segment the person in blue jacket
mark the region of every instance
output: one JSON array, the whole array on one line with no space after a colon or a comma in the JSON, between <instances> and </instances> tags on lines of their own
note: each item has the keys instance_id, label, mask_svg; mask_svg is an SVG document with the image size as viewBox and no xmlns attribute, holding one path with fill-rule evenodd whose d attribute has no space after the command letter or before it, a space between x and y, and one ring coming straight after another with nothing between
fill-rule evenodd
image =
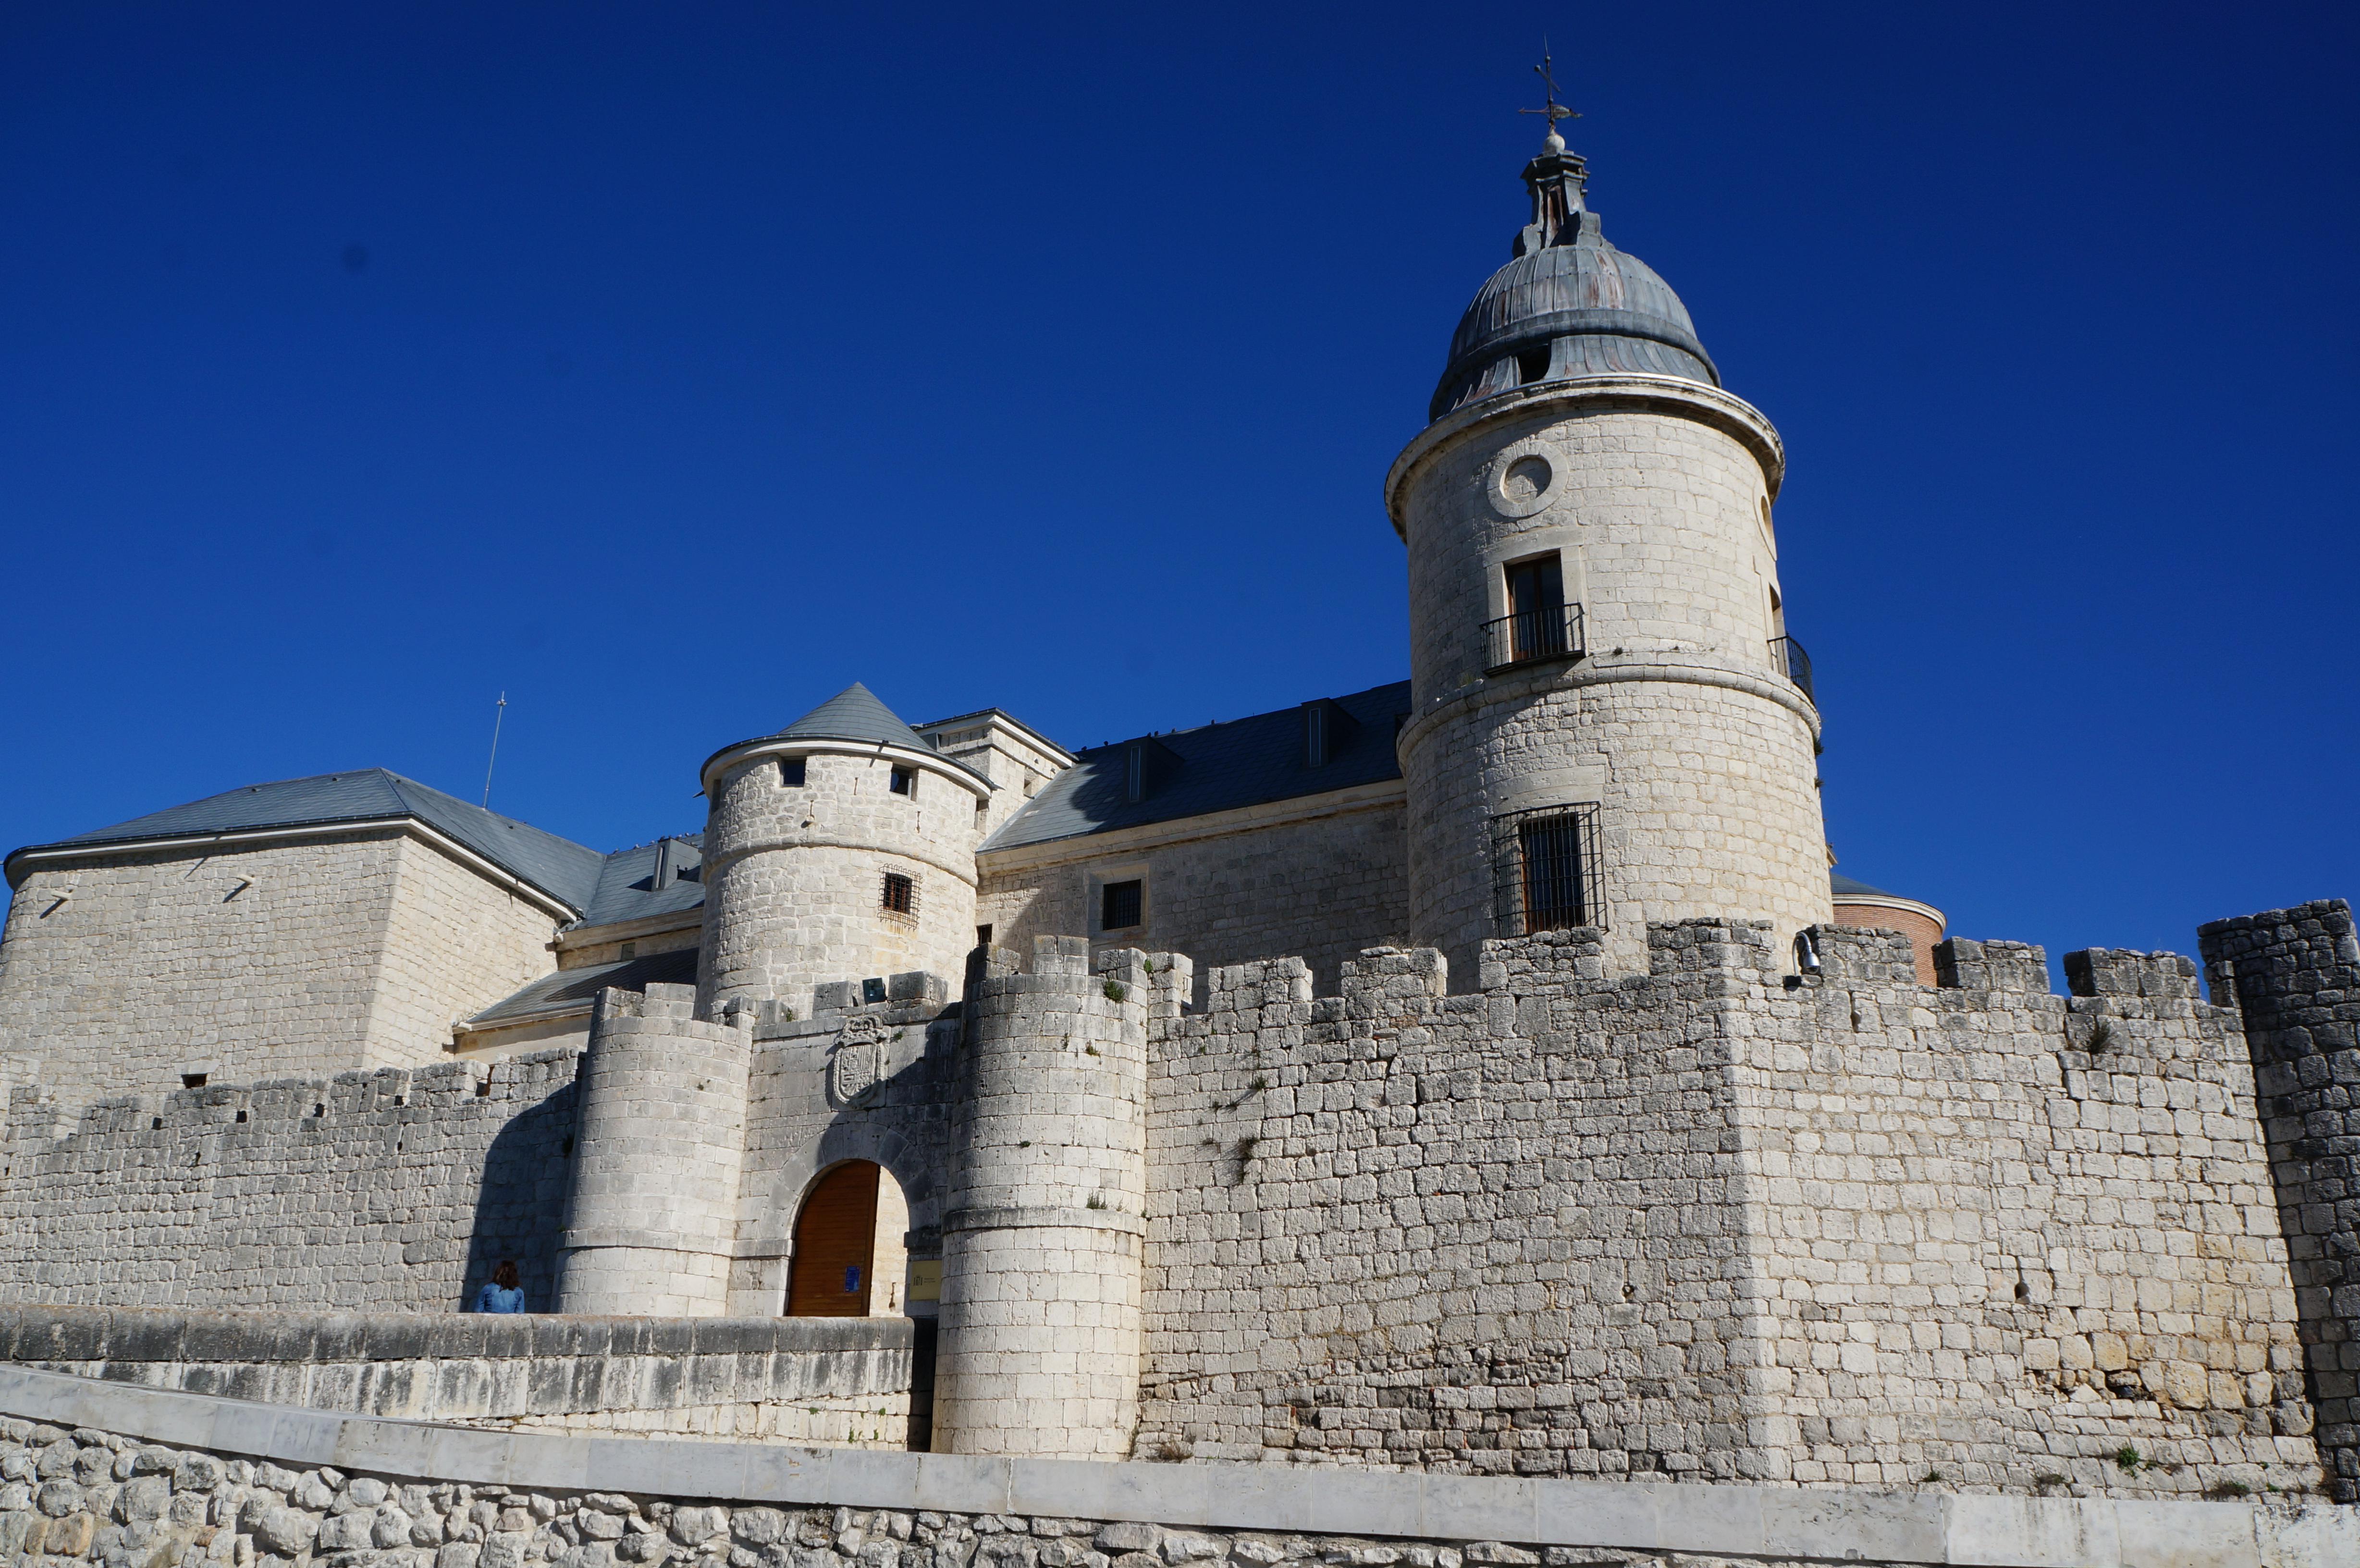
<instances>
[{"instance_id":1,"label":"person in blue jacket","mask_svg":"<svg viewBox=\"0 0 2360 1568\"><path fill-rule=\"evenodd\" d=\"M524 1294L521 1289L518 1266L514 1259L502 1259L495 1269L491 1280L482 1287L475 1299L473 1309L476 1312L500 1313L521 1313L524 1310Z\"/></svg>"}]
</instances>

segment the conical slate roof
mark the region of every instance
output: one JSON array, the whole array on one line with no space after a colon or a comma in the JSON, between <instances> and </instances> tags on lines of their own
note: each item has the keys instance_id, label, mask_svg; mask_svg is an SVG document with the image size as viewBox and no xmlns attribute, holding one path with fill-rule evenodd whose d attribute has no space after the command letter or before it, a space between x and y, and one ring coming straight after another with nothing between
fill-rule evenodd
<instances>
[{"instance_id":1,"label":"conical slate roof","mask_svg":"<svg viewBox=\"0 0 2360 1568\"><path fill-rule=\"evenodd\" d=\"M737 742L717 750L705 765L709 769L714 759L746 746L786 740L827 740L873 745L889 745L940 756L934 747L880 702L864 684L858 681L776 733ZM986 775L950 757L940 758L944 764L983 780Z\"/></svg>"},{"instance_id":2,"label":"conical slate roof","mask_svg":"<svg viewBox=\"0 0 2360 1568\"><path fill-rule=\"evenodd\" d=\"M858 681L780 731L772 738L818 738L896 745L922 750L929 749L926 742L875 696L864 684Z\"/></svg>"},{"instance_id":3,"label":"conical slate roof","mask_svg":"<svg viewBox=\"0 0 2360 1568\"><path fill-rule=\"evenodd\" d=\"M12 883L19 856L41 851L125 844L278 828L320 826L396 818L414 818L578 912L587 908L606 857L597 852L378 768L355 771L256 785L209 797L49 844L21 848L8 857Z\"/></svg>"}]
</instances>

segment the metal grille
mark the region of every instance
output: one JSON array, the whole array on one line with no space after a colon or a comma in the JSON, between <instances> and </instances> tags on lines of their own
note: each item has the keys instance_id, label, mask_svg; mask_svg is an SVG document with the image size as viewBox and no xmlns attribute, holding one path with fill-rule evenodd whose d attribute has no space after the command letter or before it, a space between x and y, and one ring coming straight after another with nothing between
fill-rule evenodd
<instances>
[{"instance_id":1,"label":"metal grille","mask_svg":"<svg viewBox=\"0 0 2360 1568\"><path fill-rule=\"evenodd\" d=\"M886 912L914 918L918 909L917 890L914 877L902 874L887 872L883 877L882 908Z\"/></svg>"},{"instance_id":2,"label":"metal grille","mask_svg":"<svg viewBox=\"0 0 2360 1568\"><path fill-rule=\"evenodd\" d=\"M1816 706L1811 661L1801 645L1790 637L1780 637L1770 641L1775 666Z\"/></svg>"},{"instance_id":3,"label":"metal grille","mask_svg":"<svg viewBox=\"0 0 2360 1568\"><path fill-rule=\"evenodd\" d=\"M1487 672L1551 659L1579 658L1584 654L1582 607L1577 603L1514 613L1485 624Z\"/></svg>"},{"instance_id":4,"label":"metal grille","mask_svg":"<svg viewBox=\"0 0 2360 1568\"><path fill-rule=\"evenodd\" d=\"M1114 931L1137 927L1142 923L1142 885L1138 880L1105 884L1102 888L1100 930Z\"/></svg>"},{"instance_id":5,"label":"metal grille","mask_svg":"<svg viewBox=\"0 0 2360 1568\"><path fill-rule=\"evenodd\" d=\"M1605 928L1595 803L1508 814L1493 820L1498 924L1501 935L1513 937L1580 926Z\"/></svg>"}]
</instances>

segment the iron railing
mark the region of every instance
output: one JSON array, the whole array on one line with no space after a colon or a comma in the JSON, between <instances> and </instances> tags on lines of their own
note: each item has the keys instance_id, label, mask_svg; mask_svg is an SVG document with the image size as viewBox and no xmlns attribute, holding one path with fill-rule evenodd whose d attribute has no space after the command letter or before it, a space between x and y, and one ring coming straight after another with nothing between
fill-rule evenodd
<instances>
[{"instance_id":1,"label":"iron railing","mask_svg":"<svg viewBox=\"0 0 2360 1568\"><path fill-rule=\"evenodd\" d=\"M1510 814L1493 818L1496 911L1501 934L1514 937L1580 926L1605 927L1596 804L1577 804Z\"/></svg>"},{"instance_id":2,"label":"iron railing","mask_svg":"<svg viewBox=\"0 0 2360 1568\"><path fill-rule=\"evenodd\" d=\"M1520 612L1486 623L1486 672L1554 659L1580 658L1584 653L1582 608L1578 603Z\"/></svg>"},{"instance_id":3,"label":"iron railing","mask_svg":"<svg viewBox=\"0 0 2360 1568\"><path fill-rule=\"evenodd\" d=\"M1771 639L1770 646L1775 667L1803 692L1805 697L1816 706L1811 661L1802 646L1789 636Z\"/></svg>"}]
</instances>

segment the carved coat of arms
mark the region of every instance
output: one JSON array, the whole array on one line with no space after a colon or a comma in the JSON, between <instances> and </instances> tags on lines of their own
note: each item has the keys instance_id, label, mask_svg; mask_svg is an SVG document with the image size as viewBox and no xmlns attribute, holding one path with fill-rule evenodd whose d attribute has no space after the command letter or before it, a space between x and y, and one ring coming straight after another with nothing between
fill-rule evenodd
<instances>
[{"instance_id":1,"label":"carved coat of arms","mask_svg":"<svg viewBox=\"0 0 2360 1568\"><path fill-rule=\"evenodd\" d=\"M832 1098L843 1105L856 1103L874 1088L880 1078L884 1033L882 1019L872 1014L847 1015L832 1049L829 1066L829 1087Z\"/></svg>"}]
</instances>

